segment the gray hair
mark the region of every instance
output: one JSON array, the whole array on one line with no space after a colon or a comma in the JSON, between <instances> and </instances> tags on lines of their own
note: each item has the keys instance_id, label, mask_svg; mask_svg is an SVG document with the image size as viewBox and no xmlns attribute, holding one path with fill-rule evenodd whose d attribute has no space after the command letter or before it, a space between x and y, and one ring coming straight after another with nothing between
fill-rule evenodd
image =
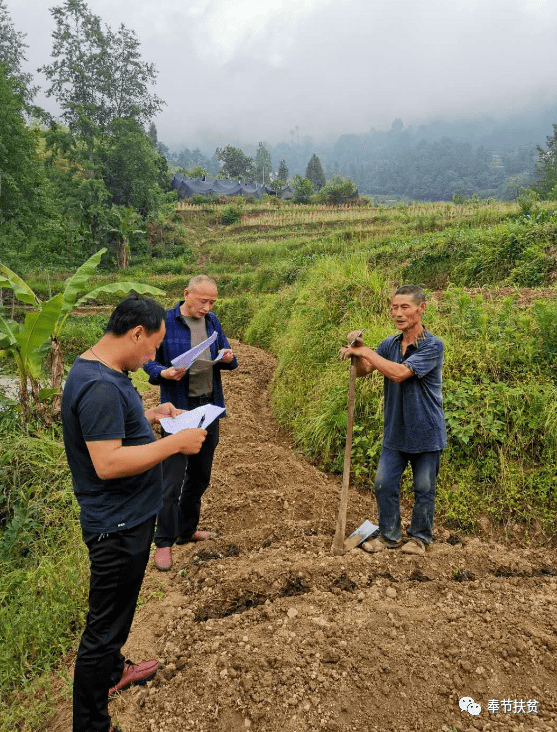
<instances>
[{"instance_id":1,"label":"gray hair","mask_svg":"<svg viewBox=\"0 0 557 732\"><path fill-rule=\"evenodd\" d=\"M186 289L190 291L194 290L199 285L204 283L208 283L215 286L218 290L216 282L212 278L208 276L203 274L198 274L200 275L193 276L189 281Z\"/></svg>"}]
</instances>

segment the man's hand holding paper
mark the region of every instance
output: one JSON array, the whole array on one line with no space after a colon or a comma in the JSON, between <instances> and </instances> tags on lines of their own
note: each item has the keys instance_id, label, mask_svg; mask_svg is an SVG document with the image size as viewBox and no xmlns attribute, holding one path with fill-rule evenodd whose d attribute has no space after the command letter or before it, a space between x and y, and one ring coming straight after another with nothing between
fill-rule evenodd
<instances>
[{"instance_id":1,"label":"man's hand holding paper","mask_svg":"<svg viewBox=\"0 0 557 732\"><path fill-rule=\"evenodd\" d=\"M204 417L203 428L205 429L221 414L225 411L224 408L210 404L198 406L197 408L183 413L174 418L164 418L160 420L160 424L167 433L174 434L184 429L198 428L197 427L202 417Z\"/></svg>"},{"instance_id":2,"label":"man's hand holding paper","mask_svg":"<svg viewBox=\"0 0 557 732\"><path fill-rule=\"evenodd\" d=\"M192 364L217 338L217 332L214 332L211 336L197 345L181 354L171 361L172 366L178 369L189 369Z\"/></svg>"}]
</instances>

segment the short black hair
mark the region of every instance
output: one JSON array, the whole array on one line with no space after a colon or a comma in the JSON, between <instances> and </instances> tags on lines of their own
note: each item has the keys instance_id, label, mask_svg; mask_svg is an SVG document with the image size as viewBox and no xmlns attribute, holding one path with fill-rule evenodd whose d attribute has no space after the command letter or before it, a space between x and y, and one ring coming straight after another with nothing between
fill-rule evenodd
<instances>
[{"instance_id":1,"label":"short black hair","mask_svg":"<svg viewBox=\"0 0 557 732\"><path fill-rule=\"evenodd\" d=\"M104 333L110 333L116 336L121 336L133 328L139 326L143 326L148 334L152 334L160 329L166 315L165 309L153 299L135 294L128 297L119 304L112 313Z\"/></svg>"},{"instance_id":2,"label":"short black hair","mask_svg":"<svg viewBox=\"0 0 557 732\"><path fill-rule=\"evenodd\" d=\"M413 300L419 305L426 302L426 295L423 289L416 285L404 285L396 289L395 296L400 295L408 295L412 296Z\"/></svg>"}]
</instances>

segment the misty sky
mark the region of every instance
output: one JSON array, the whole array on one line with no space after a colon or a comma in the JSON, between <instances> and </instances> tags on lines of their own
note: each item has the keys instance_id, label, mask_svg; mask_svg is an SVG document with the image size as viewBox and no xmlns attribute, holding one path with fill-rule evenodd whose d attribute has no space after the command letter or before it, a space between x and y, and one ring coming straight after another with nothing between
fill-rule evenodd
<instances>
[{"instance_id":1,"label":"misty sky","mask_svg":"<svg viewBox=\"0 0 557 732\"><path fill-rule=\"evenodd\" d=\"M557 2L550 0L324 0L88 0L89 8L115 30L121 22L138 34L143 60L154 63L159 72L155 92L168 104L155 121L160 139L170 146L211 149L218 145L285 141L308 135L316 140L347 133L389 128L394 118L401 118L407 125L434 116L501 115L535 103L557 100ZM48 83L35 69L51 60L53 21L48 8L61 3L50 0L5 0L16 30L26 34L28 67L43 90ZM54 103L41 96L35 101L54 112Z\"/></svg>"}]
</instances>

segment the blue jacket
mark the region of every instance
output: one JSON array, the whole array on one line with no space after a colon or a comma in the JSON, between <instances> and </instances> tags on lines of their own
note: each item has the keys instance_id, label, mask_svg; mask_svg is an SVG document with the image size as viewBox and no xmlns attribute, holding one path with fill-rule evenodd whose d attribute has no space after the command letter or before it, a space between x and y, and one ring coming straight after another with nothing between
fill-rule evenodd
<instances>
[{"instance_id":1,"label":"blue jacket","mask_svg":"<svg viewBox=\"0 0 557 732\"><path fill-rule=\"evenodd\" d=\"M161 386L161 403L170 402L178 409L188 409L189 372L179 381L165 379L160 376L161 371L171 366L171 360L191 348L191 333L180 313L181 302L167 312L165 324L166 328L165 337L155 356L155 360L147 363L143 368L149 376L149 383ZM231 348L229 344L217 316L210 312L205 317L208 338L217 331L217 338L210 346L211 355L213 359L217 356L219 350ZM222 360L213 365L213 404L224 408L224 398L220 373L221 369L232 370L239 366L235 356L230 363L223 363Z\"/></svg>"}]
</instances>

